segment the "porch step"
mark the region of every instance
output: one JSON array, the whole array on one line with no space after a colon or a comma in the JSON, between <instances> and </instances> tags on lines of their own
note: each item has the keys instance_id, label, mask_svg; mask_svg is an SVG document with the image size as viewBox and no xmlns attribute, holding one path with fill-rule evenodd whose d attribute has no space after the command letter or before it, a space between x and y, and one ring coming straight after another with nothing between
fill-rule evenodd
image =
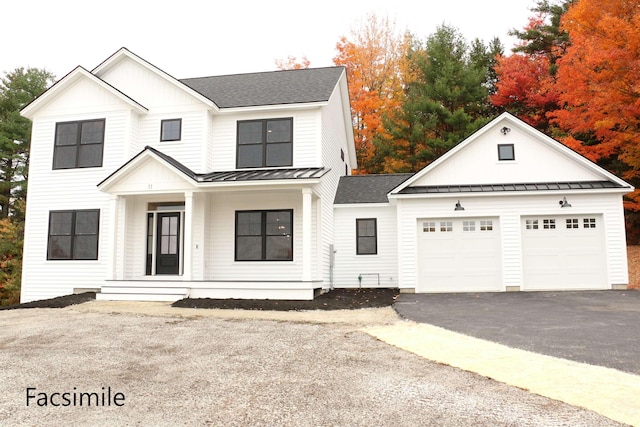
<instances>
[{"instance_id":1,"label":"porch step","mask_svg":"<svg viewBox=\"0 0 640 427\"><path fill-rule=\"evenodd\" d=\"M96 295L96 300L123 301L164 301L173 302L187 297L190 288L182 287L139 287L117 286L107 286L102 287L101 292Z\"/></svg>"}]
</instances>

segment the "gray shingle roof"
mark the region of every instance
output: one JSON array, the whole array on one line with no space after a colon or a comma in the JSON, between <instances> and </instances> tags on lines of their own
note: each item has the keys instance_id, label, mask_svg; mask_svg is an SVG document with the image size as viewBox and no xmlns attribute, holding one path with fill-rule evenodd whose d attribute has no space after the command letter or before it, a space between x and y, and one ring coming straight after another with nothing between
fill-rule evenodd
<instances>
[{"instance_id":1,"label":"gray shingle roof","mask_svg":"<svg viewBox=\"0 0 640 427\"><path fill-rule=\"evenodd\" d=\"M372 175L359 175L345 176L341 177L333 204L370 203L384 203L388 202L387 195L393 189L412 176L413 174L376 174Z\"/></svg>"},{"instance_id":2,"label":"gray shingle roof","mask_svg":"<svg viewBox=\"0 0 640 427\"><path fill-rule=\"evenodd\" d=\"M463 185L416 186L401 189L400 194L422 194L445 193L482 192L526 191L543 191L558 190L591 189L622 188L622 186L612 181L578 181L574 182L549 182L527 183L503 184L485 184Z\"/></svg>"},{"instance_id":3,"label":"gray shingle roof","mask_svg":"<svg viewBox=\"0 0 640 427\"><path fill-rule=\"evenodd\" d=\"M182 79L181 82L212 101L220 108L247 107L256 106L319 102L328 100L345 68L343 67L326 67L305 69L243 74Z\"/></svg>"}]
</instances>

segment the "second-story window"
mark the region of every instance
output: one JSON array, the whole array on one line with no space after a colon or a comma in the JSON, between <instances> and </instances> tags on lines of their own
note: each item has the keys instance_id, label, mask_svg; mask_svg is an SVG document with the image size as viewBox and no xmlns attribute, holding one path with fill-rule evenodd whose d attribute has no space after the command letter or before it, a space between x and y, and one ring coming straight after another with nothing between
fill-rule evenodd
<instances>
[{"instance_id":1,"label":"second-story window","mask_svg":"<svg viewBox=\"0 0 640 427\"><path fill-rule=\"evenodd\" d=\"M161 120L161 141L179 141L181 138L181 119L170 119L166 120Z\"/></svg>"},{"instance_id":2,"label":"second-story window","mask_svg":"<svg viewBox=\"0 0 640 427\"><path fill-rule=\"evenodd\" d=\"M238 121L237 132L237 168L243 168L274 167L291 166L293 154L292 118Z\"/></svg>"},{"instance_id":3,"label":"second-story window","mask_svg":"<svg viewBox=\"0 0 640 427\"><path fill-rule=\"evenodd\" d=\"M66 169L77 168L98 167L102 166L105 125L105 119L64 122L56 123L53 164L53 169Z\"/></svg>"}]
</instances>

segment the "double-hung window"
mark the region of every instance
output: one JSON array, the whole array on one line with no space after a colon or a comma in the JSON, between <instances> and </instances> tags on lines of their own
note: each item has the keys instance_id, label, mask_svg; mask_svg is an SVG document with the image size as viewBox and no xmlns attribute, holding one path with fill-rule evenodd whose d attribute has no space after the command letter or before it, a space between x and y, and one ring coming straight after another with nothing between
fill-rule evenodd
<instances>
[{"instance_id":1,"label":"double-hung window","mask_svg":"<svg viewBox=\"0 0 640 427\"><path fill-rule=\"evenodd\" d=\"M357 255L373 255L377 254L377 220L374 218L370 219L356 219L356 229L357 251Z\"/></svg>"},{"instance_id":2,"label":"double-hung window","mask_svg":"<svg viewBox=\"0 0 640 427\"><path fill-rule=\"evenodd\" d=\"M63 169L97 167L102 167L105 126L105 119L64 122L56 123L53 165L53 169Z\"/></svg>"},{"instance_id":3,"label":"double-hung window","mask_svg":"<svg viewBox=\"0 0 640 427\"><path fill-rule=\"evenodd\" d=\"M99 222L100 210L78 210L50 211L49 216L49 223L47 257L48 260L98 260L98 244Z\"/></svg>"},{"instance_id":4,"label":"double-hung window","mask_svg":"<svg viewBox=\"0 0 640 427\"><path fill-rule=\"evenodd\" d=\"M236 211L236 228L235 261L293 261L293 210L268 210L266 211Z\"/></svg>"},{"instance_id":5,"label":"double-hung window","mask_svg":"<svg viewBox=\"0 0 640 427\"><path fill-rule=\"evenodd\" d=\"M293 118L281 118L276 119L237 121L237 168L279 167L292 165L293 149Z\"/></svg>"}]
</instances>

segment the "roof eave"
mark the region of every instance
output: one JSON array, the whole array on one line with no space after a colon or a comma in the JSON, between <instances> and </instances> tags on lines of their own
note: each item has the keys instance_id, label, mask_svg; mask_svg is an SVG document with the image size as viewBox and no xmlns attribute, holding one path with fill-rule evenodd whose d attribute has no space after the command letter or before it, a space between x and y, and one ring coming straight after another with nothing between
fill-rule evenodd
<instances>
[{"instance_id":1,"label":"roof eave","mask_svg":"<svg viewBox=\"0 0 640 427\"><path fill-rule=\"evenodd\" d=\"M292 110L315 109L320 108L328 104L328 101L315 101L317 102L296 103L276 104L230 107L220 107L217 112L220 114L226 114L243 113L272 111L285 110Z\"/></svg>"}]
</instances>

